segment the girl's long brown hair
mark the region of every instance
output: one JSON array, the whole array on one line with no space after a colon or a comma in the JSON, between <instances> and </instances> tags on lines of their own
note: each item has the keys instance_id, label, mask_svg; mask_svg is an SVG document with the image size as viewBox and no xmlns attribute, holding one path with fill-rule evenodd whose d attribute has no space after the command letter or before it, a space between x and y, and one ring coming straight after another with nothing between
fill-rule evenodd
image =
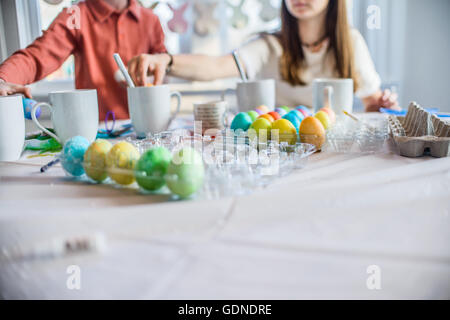
<instances>
[{"instance_id":1,"label":"girl's long brown hair","mask_svg":"<svg viewBox=\"0 0 450 320\"><path fill-rule=\"evenodd\" d=\"M329 39L329 52L334 55L337 73L340 78L352 78L354 81L354 89L356 90L358 86L358 81L355 67L353 46L347 16L346 0L330 0L328 6L326 16L326 34ZM281 32L279 36L283 52L280 62L281 77L292 85L307 85L302 78L302 72L306 66L305 63L305 57L302 46L297 19L289 13L285 1L286 0L282 0L281 19Z\"/></svg>"}]
</instances>

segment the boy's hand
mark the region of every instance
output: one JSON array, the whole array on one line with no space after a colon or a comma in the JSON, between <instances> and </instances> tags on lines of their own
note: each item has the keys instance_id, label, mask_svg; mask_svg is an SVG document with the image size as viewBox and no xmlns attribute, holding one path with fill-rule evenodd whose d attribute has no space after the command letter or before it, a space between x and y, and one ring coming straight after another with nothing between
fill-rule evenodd
<instances>
[{"instance_id":1,"label":"boy's hand","mask_svg":"<svg viewBox=\"0 0 450 320\"><path fill-rule=\"evenodd\" d=\"M29 88L21 85L6 82L2 79L0 79L0 96L5 96L20 93L24 94L26 98L32 98L31 91Z\"/></svg>"},{"instance_id":2,"label":"boy's hand","mask_svg":"<svg viewBox=\"0 0 450 320\"><path fill-rule=\"evenodd\" d=\"M166 71L166 69L170 61L170 56L167 54L142 54L131 59L128 64L128 71L136 86L145 86L147 76L154 75L154 85L162 84Z\"/></svg>"}]
</instances>

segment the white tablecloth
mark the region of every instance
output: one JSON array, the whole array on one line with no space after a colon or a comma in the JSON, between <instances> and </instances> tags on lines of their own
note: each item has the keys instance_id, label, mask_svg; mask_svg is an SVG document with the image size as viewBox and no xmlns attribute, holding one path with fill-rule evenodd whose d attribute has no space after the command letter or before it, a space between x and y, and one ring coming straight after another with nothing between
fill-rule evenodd
<instances>
[{"instance_id":1,"label":"white tablecloth","mask_svg":"<svg viewBox=\"0 0 450 320\"><path fill-rule=\"evenodd\" d=\"M0 247L38 243L58 236L81 235L101 231L107 236L107 251L100 253L81 254L52 259L40 259L0 263L0 298L138 298L238 299L349 298L387 299L420 298L450 298L450 159L425 157L412 159L389 153L367 155L355 154L335 154L323 152L312 155L307 167L247 196L209 200L174 201L164 195L144 195L133 189L78 183L67 178L59 165L44 174L39 173L39 163L48 162L45 158L14 163L0 163ZM81 271L81 290L69 290L66 285L68 265L78 265ZM381 273L381 289L369 290L366 284L368 278L367 267L377 265Z\"/></svg>"}]
</instances>

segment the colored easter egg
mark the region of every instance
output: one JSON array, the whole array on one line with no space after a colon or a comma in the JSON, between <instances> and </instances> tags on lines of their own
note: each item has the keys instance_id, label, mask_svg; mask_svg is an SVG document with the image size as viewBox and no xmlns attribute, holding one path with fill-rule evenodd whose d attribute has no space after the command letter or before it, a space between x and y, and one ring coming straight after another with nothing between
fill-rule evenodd
<instances>
[{"instance_id":1,"label":"colored easter egg","mask_svg":"<svg viewBox=\"0 0 450 320\"><path fill-rule=\"evenodd\" d=\"M251 130L252 128L251 132L249 129L249 137L252 141L255 137L260 137L261 134L266 133L267 140L270 139L270 131L272 127L272 123L268 120L265 118L259 118L253 122L250 128Z\"/></svg>"},{"instance_id":2,"label":"colored easter egg","mask_svg":"<svg viewBox=\"0 0 450 320\"><path fill-rule=\"evenodd\" d=\"M294 109L301 113L304 117L305 118L310 116L312 115L308 112L302 109Z\"/></svg>"},{"instance_id":3,"label":"colored easter egg","mask_svg":"<svg viewBox=\"0 0 450 320\"><path fill-rule=\"evenodd\" d=\"M314 117L318 119L322 124L325 130L327 130L329 127L331 123L331 121L328 115L325 111L318 111L315 115Z\"/></svg>"},{"instance_id":4,"label":"colored easter egg","mask_svg":"<svg viewBox=\"0 0 450 320\"><path fill-rule=\"evenodd\" d=\"M266 113L270 112L270 110L267 106L263 105L261 105L259 106L255 109L260 110L264 113Z\"/></svg>"},{"instance_id":5,"label":"colored easter egg","mask_svg":"<svg viewBox=\"0 0 450 320\"><path fill-rule=\"evenodd\" d=\"M297 131L293 124L288 120L286 119L281 119L275 121L272 126L272 131L271 135L273 140L274 132L274 130L278 130L279 142L286 142L290 144L290 145L294 145L297 141Z\"/></svg>"},{"instance_id":6,"label":"colored easter egg","mask_svg":"<svg viewBox=\"0 0 450 320\"><path fill-rule=\"evenodd\" d=\"M106 162L108 170L108 174L110 178L119 184L123 185L127 185L133 183L135 179L134 176L133 171L138 160L140 155L137 149L131 144L125 141L121 141L114 145L108 153L106 158Z\"/></svg>"},{"instance_id":7,"label":"colored easter egg","mask_svg":"<svg viewBox=\"0 0 450 320\"><path fill-rule=\"evenodd\" d=\"M281 106L278 108L280 108L286 111L287 114L291 109L287 106Z\"/></svg>"},{"instance_id":8,"label":"colored easter egg","mask_svg":"<svg viewBox=\"0 0 450 320\"><path fill-rule=\"evenodd\" d=\"M280 109L279 107L274 110L276 112L282 117L286 114L288 113L285 109L281 108Z\"/></svg>"},{"instance_id":9,"label":"colored easter egg","mask_svg":"<svg viewBox=\"0 0 450 320\"><path fill-rule=\"evenodd\" d=\"M174 153L172 160L169 164L165 178L167 185L171 191L173 193L183 198L189 197L197 191L202 186L204 177L204 167L201 154L189 147L180 150Z\"/></svg>"},{"instance_id":10,"label":"colored easter egg","mask_svg":"<svg viewBox=\"0 0 450 320\"><path fill-rule=\"evenodd\" d=\"M312 114L311 110L307 107L303 105L299 105L301 106L298 106L294 109L299 110L303 110L305 113L305 117L308 116L312 116Z\"/></svg>"},{"instance_id":11,"label":"colored easter egg","mask_svg":"<svg viewBox=\"0 0 450 320\"><path fill-rule=\"evenodd\" d=\"M323 111L327 113L330 118L332 124L333 123L336 121L336 117L335 113L331 108L325 107L319 110L322 111Z\"/></svg>"},{"instance_id":12,"label":"colored easter egg","mask_svg":"<svg viewBox=\"0 0 450 320\"><path fill-rule=\"evenodd\" d=\"M253 110L258 113L260 115L264 114L266 113L261 110L257 109Z\"/></svg>"},{"instance_id":13,"label":"colored easter egg","mask_svg":"<svg viewBox=\"0 0 450 320\"><path fill-rule=\"evenodd\" d=\"M251 110L252 111L248 111L247 113L250 117L252 121L252 122L256 120L260 114L255 111Z\"/></svg>"},{"instance_id":14,"label":"colored easter egg","mask_svg":"<svg viewBox=\"0 0 450 320\"><path fill-rule=\"evenodd\" d=\"M278 120L281 119L280 113L279 115L277 112L273 111L268 113L268 114L272 116L274 120Z\"/></svg>"},{"instance_id":15,"label":"colored easter egg","mask_svg":"<svg viewBox=\"0 0 450 320\"><path fill-rule=\"evenodd\" d=\"M325 142L326 137L325 136L325 130L321 122L316 118L311 116L306 118L300 123L299 133L301 142L315 145L318 150L322 147Z\"/></svg>"},{"instance_id":16,"label":"colored easter egg","mask_svg":"<svg viewBox=\"0 0 450 320\"><path fill-rule=\"evenodd\" d=\"M289 121L293 124L296 129L297 133L298 132L301 121L299 119L295 114L291 113L287 113L287 114L283 116L283 119L285 119Z\"/></svg>"},{"instance_id":17,"label":"colored easter egg","mask_svg":"<svg viewBox=\"0 0 450 320\"><path fill-rule=\"evenodd\" d=\"M147 190L154 191L160 189L165 183L165 175L172 158L171 152L167 148L160 146L162 147L156 147L146 151L140 158L137 163L135 169L135 177L138 184L142 188Z\"/></svg>"},{"instance_id":18,"label":"colored easter egg","mask_svg":"<svg viewBox=\"0 0 450 320\"><path fill-rule=\"evenodd\" d=\"M260 119L258 118L263 118L271 122L274 122L275 120L270 114L266 113L261 115L257 118Z\"/></svg>"},{"instance_id":19,"label":"colored easter egg","mask_svg":"<svg viewBox=\"0 0 450 320\"><path fill-rule=\"evenodd\" d=\"M82 176L85 172L83 166L83 158L85 153L89 146L89 141L85 138L81 136L75 136L65 142L62 152L61 159L61 163L64 170L69 174L73 176Z\"/></svg>"},{"instance_id":20,"label":"colored easter egg","mask_svg":"<svg viewBox=\"0 0 450 320\"><path fill-rule=\"evenodd\" d=\"M91 144L87 150L84 155L84 168L88 176L92 179L98 182L101 182L107 178L107 174L106 157L108 153L112 147L112 145L109 141L102 139L98 139Z\"/></svg>"},{"instance_id":21,"label":"colored easter egg","mask_svg":"<svg viewBox=\"0 0 450 320\"><path fill-rule=\"evenodd\" d=\"M288 113L295 115L300 121L300 122L305 118L304 114L299 111L294 109L295 110L292 110Z\"/></svg>"},{"instance_id":22,"label":"colored easter egg","mask_svg":"<svg viewBox=\"0 0 450 320\"><path fill-rule=\"evenodd\" d=\"M26 119L32 120L31 112L33 107L38 103L34 100L27 98L23 98L23 106L24 114ZM39 118L41 114L41 109L42 108L38 107L35 114L37 119L38 118Z\"/></svg>"},{"instance_id":23,"label":"colored easter egg","mask_svg":"<svg viewBox=\"0 0 450 320\"><path fill-rule=\"evenodd\" d=\"M236 115L233 120L230 127L232 130L236 130L240 129L246 131L247 131L250 126L252 122L252 120L250 116L246 113L245 112L241 112Z\"/></svg>"},{"instance_id":24,"label":"colored easter egg","mask_svg":"<svg viewBox=\"0 0 450 320\"><path fill-rule=\"evenodd\" d=\"M152 87L155 86L151 83L148 83L144 86L148 87Z\"/></svg>"}]
</instances>

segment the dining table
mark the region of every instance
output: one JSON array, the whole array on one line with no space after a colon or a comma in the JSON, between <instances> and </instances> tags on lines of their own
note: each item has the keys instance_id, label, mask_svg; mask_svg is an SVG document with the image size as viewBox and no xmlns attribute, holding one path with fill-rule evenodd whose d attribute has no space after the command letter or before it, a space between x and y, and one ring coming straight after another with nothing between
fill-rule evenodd
<instances>
[{"instance_id":1,"label":"dining table","mask_svg":"<svg viewBox=\"0 0 450 320\"><path fill-rule=\"evenodd\" d=\"M389 140L386 145L381 152L362 153L316 152L309 157L306 165L249 192L208 198L200 195L185 199L178 199L168 194L150 194L142 192L136 185L126 187L89 183L68 176L59 163L42 174L39 169L53 158L24 152L18 161L0 162L0 258L0 299L271 299L450 299L450 157L434 158L430 156L411 158L399 156ZM58 239L77 239L101 234L103 241L101 248L66 254L34 255L15 259L7 258L4 253L13 248L35 248ZM77 273L76 285L71 285L75 269ZM28 124L28 130L37 130Z\"/></svg>"}]
</instances>

